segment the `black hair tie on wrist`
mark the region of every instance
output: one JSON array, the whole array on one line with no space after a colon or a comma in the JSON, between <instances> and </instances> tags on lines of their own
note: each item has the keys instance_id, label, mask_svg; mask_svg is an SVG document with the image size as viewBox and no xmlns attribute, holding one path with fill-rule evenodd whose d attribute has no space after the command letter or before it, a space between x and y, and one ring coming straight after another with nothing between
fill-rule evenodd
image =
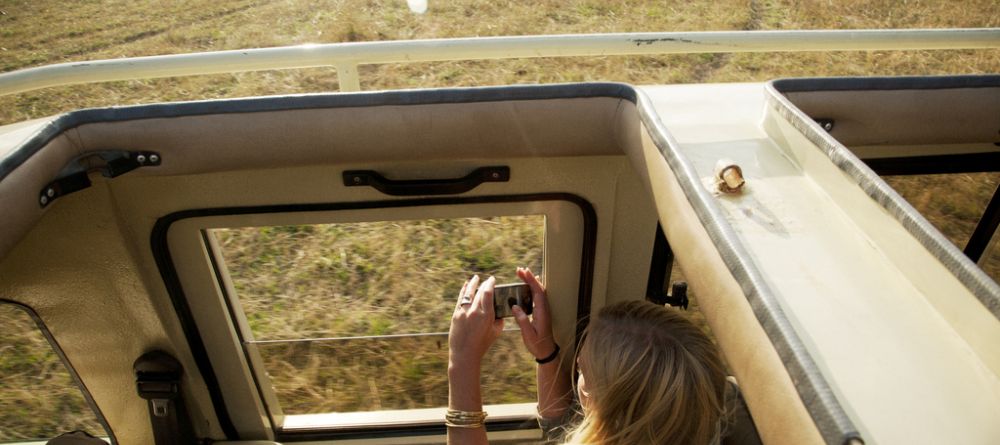
<instances>
[{"instance_id":1,"label":"black hair tie on wrist","mask_svg":"<svg viewBox=\"0 0 1000 445\"><path fill-rule=\"evenodd\" d=\"M544 358L540 359L536 358L536 363L541 364L545 364L555 360L558 355L560 351L560 348L558 344L554 343L555 347L554 351L548 356Z\"/></svg>"}]
</instances>

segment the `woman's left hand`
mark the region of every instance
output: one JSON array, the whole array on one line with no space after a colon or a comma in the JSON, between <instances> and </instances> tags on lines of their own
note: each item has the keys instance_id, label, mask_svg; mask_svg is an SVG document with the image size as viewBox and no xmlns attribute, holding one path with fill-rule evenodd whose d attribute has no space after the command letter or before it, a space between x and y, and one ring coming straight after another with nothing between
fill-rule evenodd
<instances>
[{"instance_id":1,"label":"woman's left hand","mask_svg":"<svg viewBox=\"0 0 1000 445\"><path fill-rule=\"evenodd\" d=\"M503 319L495 319L493 300L495 280L492 276L479 285L479 276L474 276L463 285L452 319L449 335L449 367L478 372L483 356L501 333L503 328Z\"/></svg>"}]
</instances>

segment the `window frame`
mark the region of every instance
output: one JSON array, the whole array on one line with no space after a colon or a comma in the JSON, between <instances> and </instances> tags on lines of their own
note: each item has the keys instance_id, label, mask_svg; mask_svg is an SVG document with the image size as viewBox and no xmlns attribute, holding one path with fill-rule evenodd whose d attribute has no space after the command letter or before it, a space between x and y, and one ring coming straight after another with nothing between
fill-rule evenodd
<instances>
[{"instance_id":1,"label":"window frame","mask_svg":"<svg viewBox=\"0 0 1000 445\"><path fill-rule=\"evenodd\" d=\"M272 407L279 406L266 380L261 380L258 374L265 372L245 353L241 331L235 324L240 318L233 313L233 302L239 302L223 295L228 277L219 271L220 252L212 247L213 240L204 229L217 227L205 227L195 230L206 262L212 263L211 279L213 290L224 303L230 325L227 329L234 342L240 342L240 357L227 359L242 361L245 377L242 396L234 397L228 389L224 391L220 372L232 377L231 369L224 370L211 359L205 339L214 328L195 321L199 297L209 298L205 284L181 283L186 265L173 263L170 248L179 248L176 238L180 236L174 223L209 217L240 217L252 222L243 226L322 223L339 221L317 221L312 217L322 213L349 211L385 211L392 213L392 209L483 204L511 204L528 207L537 202L560 202L579 211L581 237L579 269L576 273L577 285L574 342L582 334L590 309L597 237L597 223L596 212L587 200L571 193L539 193L535 194L405 199L398 200L197 209L172 213L158 220L152 235L153 252L169 295L211 397L216 414L224 431L230 438L246 435L250 419L255 416L259 424L249 428L251 434L263 433L280 441L371 438L407 435L438 435L446 433L443 421L409 423L404 425L343 425L285 430L284 414ZM530 415L499 416L489 423L490 432L531 429L535 428L524 423ZM257 403L258 413L231 412L227 406L244 406L239 397ZM548 222L552 215L537 211L486 214L472 213L464 216L495 216L525 214L546 214ZM443 217L430 213L417 218L433 219ZM179 229L190 237L192 232L189 227ZM380 218L371 220L416 219L412 218ZM549 235L547 221L546 244Z\"/></svg>"},{"instance_id":2,"label":"window frame","mask_svg":"<svg viewBox=\"0 0 1000 445\"><path fill-rule=\"evenodd\" d=\"M104 430L103 432L112 445L117 445L118 443L113 431L100 408L92 396L88 388L82 380L60 345L37 312L31 307L23 303L0 297L0 305L7 304L23 311L29 316L70 376L75 386L81 393L88 407L92 412L98 422ZM62 434L70 431L63 431L56 434ZM93 432L97 435L101 432Z\"/></svg>"},{"instance_id":3,"label":"window frame","mask_svg":"<svg viewBox=\"0 0 1000 445\"><path fill-rule=\"evenodd\" d=\"M1000 152L981 152L935 155L861 158L862 161L880 177L887 176L916 176L934 174L988 173L1000 172ZM992 239L997 235L1000 224L1000 186L998 186L984 210L974 230L964 246L960 248L969 259L975 263L979 264Z\"/></svg>"}]
</instances>

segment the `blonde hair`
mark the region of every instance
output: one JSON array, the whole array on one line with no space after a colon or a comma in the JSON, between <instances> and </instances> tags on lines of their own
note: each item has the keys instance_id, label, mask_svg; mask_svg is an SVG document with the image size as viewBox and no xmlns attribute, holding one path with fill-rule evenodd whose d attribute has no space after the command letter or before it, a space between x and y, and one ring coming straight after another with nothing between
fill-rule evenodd
<instances>
[{"instance_id":1,"label":"blonde hair","mask_svg":"<svg viewBox=\"0 0 1000 445\"><path fill-rule=\"evenodd\" d=\"M578 354L580 365L586 372L586 385L589 398L582 423L570 433L568 443L612 445L621 444L679 444L708 445L716 439L724 407L725 369L714 345L703 332L680 313L645 301L630 301L605 307L590 324Z\"/></svg>"}]
</instances>

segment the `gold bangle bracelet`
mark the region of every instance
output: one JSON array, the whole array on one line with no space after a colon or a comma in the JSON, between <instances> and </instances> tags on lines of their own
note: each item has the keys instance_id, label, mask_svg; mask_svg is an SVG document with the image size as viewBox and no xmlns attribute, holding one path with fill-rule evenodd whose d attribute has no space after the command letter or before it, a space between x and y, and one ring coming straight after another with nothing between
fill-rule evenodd
<instances>
[{"instance_id":1,"label":"gold bangle bracelet","mask_svg":"<svg viewBox=\"0 0 1000 445\"><path fill-rule=\"evenodd\" d=\"M465 411L452 409L448 409L445 418L445 423L447 427L464 428L479 428L484 426L484 421L488 414L484 411Z\"/></svg>"},{"instance_id":2,"label":"gold bangle bracelet","mask_svg":"<svg viewBox=\"0 0 1000 445\"><path fill-rule=\"evenodd\" d=\"M445 424L448 427L468 429L473 429L477 428L484 427L484 423L464 424L454 424L450 422L446 421Z\"/></svg>"}]
</instances>

